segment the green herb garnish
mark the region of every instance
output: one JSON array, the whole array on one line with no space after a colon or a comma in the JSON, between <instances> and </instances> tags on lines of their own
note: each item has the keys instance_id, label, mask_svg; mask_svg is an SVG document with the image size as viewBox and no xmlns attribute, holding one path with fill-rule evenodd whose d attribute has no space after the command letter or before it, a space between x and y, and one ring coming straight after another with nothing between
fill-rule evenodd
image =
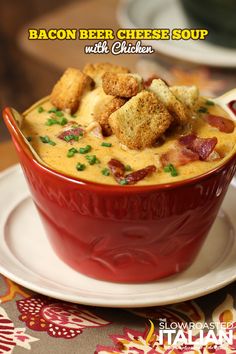
<instances>
[{"instance_id":1,"label":"green herb garnish","mask_svg":"<svg viewBox=\"0 0 236 354\"><path fill-rule=\"evenodd\" d=\"M107 147L111 147L112 145L112 144L107 142L103 142L102 141L101 146Z\"/></svg>"},{"instance_id":2,"label":"green herb garnish","mask_svg":"<svg viewBox=\"0 0 236 354\"><path fill-rule=\"evenodd\" d=\"M215 103L214 102L210 100L206 100L205 103L206 105L211 106L215 105Z\"/></svg>"},{"instance_id":3,"label":"green herb garnish","mask_svg":"<svg viewBox=\"0 0 236 354\"><path fill-rule=\"evenodd\" d=\"M128 183L126 179L121 179L119 182L120 185L127 185Z\"/></svg>"},{"instance_id":4,"label":"green herb garnish","mask_svg":"<svg viewBox=\"0 0 236 354\"><path fill-rule=\"evenodd\" d=\"M55 107L53 108L52 108L47 112L50 113L55 113L59 110Z\"/></svg>"},{"instance_id":5,"label":"green herb garnish","mask_svg":"<svg viewBox=\"0 0 236 354\"><path fill-rule=\"evenodd\" d=\"M206 107L202 106L198 109L198 113L207 113L208 111L208 109Z\"/></svg>"},{"instance_id":6,"label":"green herb garnish","mask_svg":"<svg viewBox=\"0 0 236 354\"><path fill-rule=\"evenodd\" d=\"M47 143L53 146L57 145L56 144L55 142L51 140L48 136L40 136L40 140L43 141L41 142L46 144Z\"/></svg>"},{"instance_id":7,"label":"green herb garnish","mask_svg":"<svg viewBox=\"0 0 236 354\"><path fill-rule=\"evenodd\" d=\"M110 174L110 172L108 168L103 168L101 172L104 176L109 176Z\"/></svg>"},{"instance_id":8,"label":"green herb garnish","mask_svg":"<svg viewBox=\"0 0 236 354\"><path fill-rule=\"evenodd\" d=\"M79 162L78 162L76 166L76 168L78 171L82 171L85 170L86 166L86 165Z\"/></svg>"},{"instance_id":9,"label":"green herb garnish","mask_svg":"<svg viewBox=\"0 0 236 354\"><path fill-rule=\"evenodd\" d=\"M164 172L169 172L173 177L178 176L178 173L175 167L173 166L175 165L169 164L164 167Z\"/></svg>"},{"instance_id":10,"label":"green herb garnish","mask_svg":"<svg viewBox=\"0 0 236 354\"><path fill-rule=\"evenodd\" d=\"M131 171L132 171L132 167L130 165L126 165L125 167L125 171L128 171L126 172Z\"/></svg>"},{"instance_id":11,"label":"green herb garnish","mask_svg":"<svg viewBox=\"0 0 236 354\"><path fill-rule=\"evenodd\" d=\"M55 114L57 117L61 117L65 115L64 114L62 111L59 110L55 112Z\"/></svg>"},{"instance_id":12,"label":"green herb garnish","mask_svg":"<svg viewBox=\"0 0 236 354\"><path fill-rule=\"evenodd\" d=\"M58 124L58 123L57 119L51 118L49 118L45 124L48 126L55 125L53 124Z\"/></svg>"},{"instance_id":13,"label":"green herb garnish","mask_svg":"<svg viewBox=\"0 0 236 354\"><path fill-rule=\"evenodd\" d=\"M39 106L38 109L38 113L40 113L44 112L44 108L41 106Z\"/></svg>"},{"instance_id":14,"label":"green herb garnish","mask_svg":"<svg viewBox=\"0 0 236 354\"><path fill-rule=\"evenodd\" d=\"M72 135L68 135L64 137L64 139L67 143L68 142L72 140L78 141L79 140L79 136L71 134Z\"/></svg>"},{"instance_id":15,"label":"green herb garnish","mask_svg":"<svg viewBox=\"0 0 236 354\"><path fill-rule=\"evenodd\" d=\"M68 150L67 155L68 158L73 157L77 152L78 154L78 150L76 148L72 147L72 148Z\"/></svg>"},{"instance_id":16,"label":"green herb garnish","mask_svg":"<svg viewBox=\"0 0 236 354\"><path fill-rule=\"evenodd\" d=\"M79 150L80 155L81 154L85 154L91 151L91 147L92 146L88 145L84 147L81 147Z\"/></svg>"},{"instance_id":17,"label":"green herb garnish","mask_svg":"<svg viewBox=\"0 0 236 354\"><path fill-rule=\"evenodd\" d=\"M30 142L32 141L32 137L30 136L25 139L29 140L27 141Z\"/></svg>"},{"instance_id":18,"label":"green herb garnish","mask_svg":"<svg viewBox=\"0 0 236 354\"><path fill-rule=\"evenodd\" d=\"M68 122L68 120L64 117L62 117L58 119L53 118L49 118L46 123L47 126L50 126L56 124L63 126L67 124Z\"/></svg>"},{"instance_id":19,"label":"green herb garnish","mask_svg":"<svg viewBox=\"0 0 236 354\"><path fill-rule=\"evenodd\" d=\"M68 121L65 117L61 117L58 121L58 123L62 126L66 125L68 122Z\"/></svg>"},{"instance_id":20,"label":"green herb garnish","mask_svg":"<svg viewBox=\"0 0 236 354\"><path fill-rule=\"evenodd\" d=\"M74 114L72 115L71 116L71 117L76 118L78 117L76 116L78 115Z\"/></svg>"},{"instance_id":21,"label":"green herb garnish","mask_svg":"<svg viewBox=\"0 0 236 354\"><path fill-rule=\"evenodd\" d=\"M97 155L87 155L85 156L88 161L90 165L94 165L96 163L100 163L100 160L95 156Z\"/></svg>"}]
</instances>

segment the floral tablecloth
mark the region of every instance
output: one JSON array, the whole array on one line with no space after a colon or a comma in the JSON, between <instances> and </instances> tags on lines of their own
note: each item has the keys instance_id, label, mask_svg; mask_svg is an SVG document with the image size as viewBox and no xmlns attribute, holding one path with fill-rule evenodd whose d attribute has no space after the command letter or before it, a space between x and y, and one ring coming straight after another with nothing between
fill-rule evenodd
<instances>
[{"instance_id":1,"label":"floral tablecloth","mask_svg":"<svg viewBox=\"0 0 236 354\"><path fill-rule=\"evenodd\" d=\"M236 354L236 329L234 332L234 340L232 346L226 343L219 347L210 346L200 347L198 343L199 333L194 333L194 345L190 348L178 348L166 345L160 346L158 339L160 321L175 322L199 322L203 324L207 322L225 322L230 321L236 327L236 282L223 289L209 295L194 300L167 306L137 309L115 309L91 307L63 302L34 293L15 284L8 279L0 275L0 354L15 353L27 353L27 349L34 354L127 354L150 354L163 353L178 354L182 353L199 354L222 354L229 353ZM230 69L211 68L174 61L161 56L157 58L152 56L150 61L146 57L137 61L136 68L143 76L147 77L153 74L161 77L172 85L197 85L202 93L207 96L217 96L236 86L236 70ZM73 55L61 58L68 61L61 66L72 66ZM53 63L57 62L58 56L54 60L55 50L49 55L47 50L47 59ZM74 27L70 16L68 16L70 27ZM75 17L77 24L79 18ZM103 61L108 61L106 56ZM76 55L73 60L77 60ZM42 52L41 48L38 52Z\"/></svg>"},{"instance_id":2,"label":"floral tablecloth","mask_svg":"<svg viewBox=\"0 0 236 354\"><path fill-rule=\"evenodd\" d=\"M17 354L30 352L34 354L73 354L148 354L163 353L178 354L182 353L201 354L213 354L236 353L236 329L234 333L234 339L233 344L226 344L213 347L211 342L210 350L207 346L202 347L197 344L199 335L196 331L194 335L194 343L191 348L182 347L177 349L173 346L159 345L158 336L160 321L184 323L195 322L205 323L232 322L236 326L236 282L223 289L209 295L194 300L166 306L134 309L115 309L91 307L63 302L34 293L15 284L4 276L0 276L0 354L12 353Z\"/></svg>"}]
</instances>

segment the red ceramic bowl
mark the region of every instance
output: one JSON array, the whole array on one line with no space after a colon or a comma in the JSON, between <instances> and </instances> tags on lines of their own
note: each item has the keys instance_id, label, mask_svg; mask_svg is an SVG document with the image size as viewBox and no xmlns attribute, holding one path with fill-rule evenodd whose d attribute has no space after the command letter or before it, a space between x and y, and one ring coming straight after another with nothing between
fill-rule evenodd
<instances>
[{"instance_id":1,"label":"red ceramic bowl","mask_svg":"<svg viewBox=\"0 0 236 354\"><path fill-rule=\"evenodd\" d=\"M170 184L147 186L114 186L99 184L69 177L44 166L36 159L20 133L10 108L6 108L3 114L5 122L10 132L19 156L20 162L32 193L32 197L41 217L51 244L58 256L66 263L80 272L92 277L108 281L121 282L145 282L155 280L184 270L192 263L199 251L215 219L236 168L236 156L232 157L221 166L203 175L187 180Z\"/></svg>"}]
</instances>

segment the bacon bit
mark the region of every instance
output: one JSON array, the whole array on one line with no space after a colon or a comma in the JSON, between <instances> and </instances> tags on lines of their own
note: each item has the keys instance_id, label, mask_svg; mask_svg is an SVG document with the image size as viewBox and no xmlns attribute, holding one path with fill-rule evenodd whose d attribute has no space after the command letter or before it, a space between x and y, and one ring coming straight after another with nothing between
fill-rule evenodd
<instances>
[{"instance_id":1,"label":"bacon bit","mask_svg":"<svg viewBox=\"0 0 236 354\"><path fill-rule=\"evenodd\" d=\"M128 185L130 185L134 184L148 176L157 171L156 166L152 165L150 165L144 168L131 173L125 176L125 179Z\"/></svg>"},{"instance_id":2,"label":"bacon bit","mask_svg":"<svg viewBox=\"0 0 236 354\"><path fill-rule=\"evenodd\" d=\"M149 88L152 83L152 81L156 79L160 79L165 82L165 83L168 87L169 85L164 79L159 76L155 75L150 76L147 80L144 81L143 86L144 84L144 89L145 89Z\"/></svg>"},{"instance_id":3,"label":"bacon bit","mask_svg":"<svg viewBox=\"0 0 236 354\"><path fill-rule=\"evenodd\" d=\"M210 154L211 154L215 147L217 143L218 142L216 137L210 138L200 138L198 137L194 134L191 134L184 136L179 139L180 144L184 145L193 152L198 154L199 158L202 160L206 160Z\"/></svg>"},{"instance_id":4,"label":"bacon bit","mask_svg":"<svg viewBox=\"0 0 236 354\"><path fill-rule=\"evenodd\" d=\"M235 115L236 115L236 100L234 100L230 102L229 101L228 106Z\"/></svg>"},{"instance_id":5,"label":"bacon bit","mask_svg":"<svg viewBox=\"0 0 236 354\"><path fill-rule=\"evenodd\" d=\"M231 120L220 116L208 114L204 118L211 126L215 127L220 131L226 133L231 133L234 131L235 125L233 121Z\"/></svg>"},{"instance_id":6,"label":"bacon bit","mask_svg":"<svg viewBox=\"0 0 236 354\"><path fill-rule=\"evenodd\" d=\"M187 134L189 135L182 136L179 138L179 142L183 145L184 145L191 149L192 146L194 142L197 138L198 137L194 134Z\"/></svg>"},{"instance_id":7,"label":"bacon bit","mask_svg":"<svg viewBox=\"0 0 236 354\"><path fill-rule=\"evenodd\" d=\"M130 185L132 185L143 179L153 173L156 172L156 166L152 165L148 166L144 168L128 174L125 177L125 166L120 161L115 159L111 159L108 163L108 167L109 167L111 173L119 184Z\"/></svg>"},{"instance_id":8,"label":"bacon bit","mask_svg":"<svg viewBox=\"0 0 236 354\"><path fill-rule=\"evenodd\" d=\"M78 123L74 121L70 121L69 123L65 125L63 130L58 136L58 138L64 140L66 136L72 135L80 137L79 136L84 133L84 129L78 126Z\"/></svg>"},{"instance_id":9,"label":"bacon bit","mask_svg":"<svg viewBox=\"0 0 236 354\"><path fill-rule=\"evenodd\" d=\"M195 152L192 151L184 146L179 145L178 142L175 146L165 153L161 155L160 159L163 167L168 166L166 165L172 164L176 167L178 167L189 163L194 161L199 160L199 155Z\"/></svg>"},{"instance_id":10,"label":"bacon bit","mask_svg":"<svg viewBox=\"0 0 236 354\"><path fill-rule=\"evenodd\" d=\"M111 159L108 163L108 166L112 174L115 178L117 181L117 178L123 177L125 173L125 165L120 162L120 161L115 159Z\"/></svg>"}]
</instances>

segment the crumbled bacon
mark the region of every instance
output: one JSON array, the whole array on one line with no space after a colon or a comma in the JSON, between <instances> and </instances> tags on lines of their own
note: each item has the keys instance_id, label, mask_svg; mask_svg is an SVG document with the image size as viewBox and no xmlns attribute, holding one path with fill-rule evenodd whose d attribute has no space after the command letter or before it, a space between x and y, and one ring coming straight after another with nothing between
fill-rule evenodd
<instances>
[{"instance_id":1,"label":"crumbled bacon","mask_svg":"<svg viewBox=\"0 0 236 354\"><path fill-rule=\"evenodd\" d=\"M65 137L71 135L78 136L78 137L84 134L84 130L83 128L79 126L77 122L72 121L65 125L63 130L62 131L58 136L59 139L65 140Z\"/></svg>"},{"instance_id":2,"label":"crumbled bacon","mask_svg":"<svg viewBox=\"0 0 236 354\"><path fill-rule=\"evenodd\" d=\"M165 153L160 156L160 160L162 164L163 167L167 166L168 164L172 164L176 167L178 167L189 163L194 161L199 160L199 155L195 152L192 151L184 146L179 145L178 143L174 145L174 147L169 150Z\"/></svg>"},{"instance_id":3,"label":"crumbled bacon","mask_svg":"<svg viewBox=\"0 0 236 354\"><path fill-rule=\"evenodd\" d=\"M156 167L153 165L148 166L144 168L130 173L126 175L125 174L125 166L120 161L115 159L111 159L108 163L108 166L112 174L118 183L121 184L124 182L123 184L132 185L143 179L147 176L151 175L152 173L156 172Z\"/></svg>"},{"instance_id":4,"label":"crumbled bacon","mask_svg":"<svg viewBox=\"0 0 236 354\"><path fill-rule=\"evenodd\" d=\"M179 138L179 142L187 148L193 152L198 154L200 160L206 160L210 154L211 154L215 147L217 143L217 139L216 137L210 138L200 138L198 137L194 134L190 134Z\"/></svg>"},{"instance_id":5,"label":"crumbled bacon","mask_svg":"<svg viewBox=\"0 0 236 354\"><path fill-rule=\"evenodd\" d=\"M156 172L156 166L152 165L150 165L142 169L140 169L129 174L125 176L125 179L128 185L130 185L134 184L148 176L155 172Z\"/></svg>"},{"instance_id":6,"label":"crumbled bacon","mask_svg":"<svg viewBox=\"0 0 236 354\"><path fill-rule=\"evenodd\" d=\"M219 116L209 114L204 117L207 122L212 126L217 128L220 131L226 133L231 133L234 131L235 125L233 121L232 120Z\"/></svg>"},{"instance_id":7,"label":"crumbled bacon","mask_svg":"<svg viewBox=\"0 0 236 354\"><path fill-rule=\"evenodd\" d=\"M111 159L108 163L108 166L112 174L115 178L116 179L124 176L125 172L125 167L120 161L115 159Z\"/></svg>"},{"instance_id":8,"label":"crumbled bacon","mask_svg":"<svg viewBox=\"0 0 236 354\"><path fill-rule=\"evenodd\" d=\"M191 149L192 146L194 142L197 138L198 137L194 134L190 134L182 136L179 139L179 141L181 144L186 146Z\"/></svg>"}]
</instances>

